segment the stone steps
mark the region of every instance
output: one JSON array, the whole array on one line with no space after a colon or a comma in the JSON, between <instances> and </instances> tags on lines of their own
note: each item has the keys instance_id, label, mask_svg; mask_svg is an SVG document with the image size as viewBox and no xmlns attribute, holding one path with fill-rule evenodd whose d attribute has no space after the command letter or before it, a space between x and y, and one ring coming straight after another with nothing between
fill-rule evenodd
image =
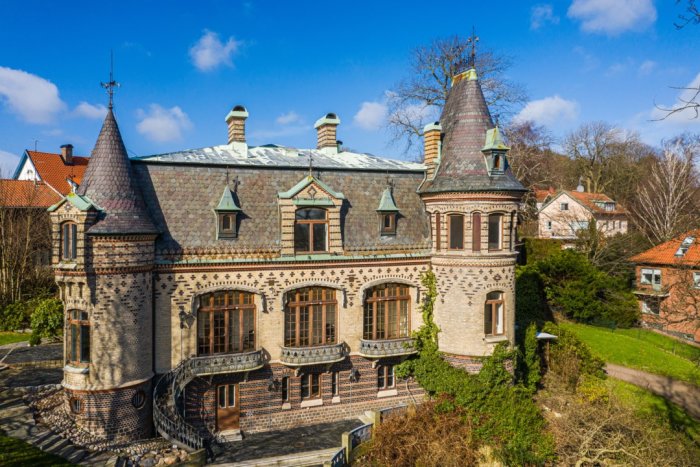
<instances>
[{"instance_id":1,"label":"stone steps","mask_svg":"<svg viewBox=\"0 0 700 467\"><path fill-rule=\"evenodd\" d=\"M223 464L210 464L210 466L223 465L235 467L307 467L323 465L325 461L329 461L334 454L341 448L339 447L321 450L298 453L282 456L269 457L236 462Z\"/></svg>"}]
</instances>

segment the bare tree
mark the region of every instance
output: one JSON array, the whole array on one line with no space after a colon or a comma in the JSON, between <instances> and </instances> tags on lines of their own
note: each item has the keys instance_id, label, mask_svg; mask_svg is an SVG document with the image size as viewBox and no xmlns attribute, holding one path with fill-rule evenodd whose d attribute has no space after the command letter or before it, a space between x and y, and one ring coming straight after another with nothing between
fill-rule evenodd
<instances>
[{"instance_id":1,"label":"bare tree","mask_svg":"<svg viewBox=\"0 0 700 467\"><path fill-rule=\"evenodd\" d=\"M628 166L630 162L635 162L638 157L638 151L641 146L638 135L626 133L604 122L590 122L582 125L576 130L568 135L564 141L564 148L569 157L573 159L588 192L604 193L613 183L617 175ZM629 174L623 173L624 178L629 179Z\"/></svg>"},{"instance_id":2,"label":"bare tree","mask_svg":"<svg viewBox=\"0 0 700 467\"><path fill-rule=\"evenodd\" d=\"M653 167L647 183L640 185L638 192L638 201L632 210L635 222L654 245L670 240L698 222L697 207L693 204L698 192L698 177L694 163L700 151L700 139L696 136L683 136L666 143L661 156Z\"/></svg>"},{"instance_id":3,"label":"bare tree","mask_svg":"<svg viewBox=\"0 0 700 467\"><path fill-rule=\"evenodd\" d=\"M0 180L0 305L25 299L30 290L53 286L47 256L50 251L50 222L45 207L38 207L38 200L41 196L41 185L10 180ZM19 188L13 185L19 182Z\"/></svg>"},{"instance_id":4,"label":"bare tree","mask_svg":"<svg viewBox=\"0 0 700 467\"><path fill-rule=\"evenodd\" d=\"M410 61L410 77L399 83L388 94L389 117L388 126L392 133L395 141L404 141L407 152L422 135L423 126L435 117L443 106L450 88L452 77L464 70L471 50L472 38L464 38L456 36L434 40L431 44L416 48L412 53ZM511 113L516 105L524 103L527 96L523 87L505 78L505 71L513 64L510 57L483 49L474 59L486 100L492 111L505 115Z\"/></svg>"},{"instance_id":5,"label":"bare tree","mask_svg":"<svg viewBox=\"0 0 700 467\"><path fill-rule=\"evenodd\" d=\"M686 4L686 11L678 16L678 22L674 23L677 29L681 29L690 24L700 24L700 7L697 5L696 0L676 0L676 4Z\"/></svg>"}]
</instances>

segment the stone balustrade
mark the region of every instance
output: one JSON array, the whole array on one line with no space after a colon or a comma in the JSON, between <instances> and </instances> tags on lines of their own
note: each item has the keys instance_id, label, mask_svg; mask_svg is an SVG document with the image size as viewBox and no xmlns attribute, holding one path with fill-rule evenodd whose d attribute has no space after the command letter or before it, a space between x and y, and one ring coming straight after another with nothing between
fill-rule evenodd
<instances>
[{"instance_id":1,"label":"stone balustrade","mask_svg":"<svg viewBox=\"0 0 700 467\"><path fill-rule=\"evenodd\" d=\"M263 350L250 351L252 352L193 357L187 361L187 369L194 376L199 376L228 373L244 372L253 371L263 367L265 363Z\"/></svg>"},{"instance_id":2,"label":"stone balustrade","mask_svg":"<svg viewBox=\"0 0 700 467\"><path fill-rule=\"evenodd\" d=\"M368 340L362 339L360 342L360 348L359 353L363 356L369 358L379 358L388 357L409 355L417 353L415 346L415 340L409 337L409 338L390 339L382 340Z\"/></svg>"},{"instance_id":3,"label":"stone balustrade","mask_svg":"<svg viewBox=\"0 0 700 467\"><path fill-rule=\"evenodd\" d=\"M321 364L332 363L342 361L347 355L345 343L336 344L308 347L282 347L281 356L280 360L284 364L290 366L299 366Z\"/></svg>"}]
</instances>

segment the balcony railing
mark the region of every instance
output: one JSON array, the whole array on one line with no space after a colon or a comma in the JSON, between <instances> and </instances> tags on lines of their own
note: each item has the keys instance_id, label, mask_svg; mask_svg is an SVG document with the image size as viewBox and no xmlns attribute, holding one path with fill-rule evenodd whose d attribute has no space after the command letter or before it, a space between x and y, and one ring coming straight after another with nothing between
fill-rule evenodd
<instances>
[{"instance_id":1,"label":"balcony railing","mask_svg":"<svg viewBox=\"0 0 700 467\"><path fill-rule=\"evenodd\" d=\"M265 362L262 349L250 352L242 353L193 357L188 362L188 370L195 376L253 371L263 367Z\"/></svg>"},{"instance_id":2,"label":"balcony railing","mask_svg":"<svg viewBox=\"0 0 700 467\"><path fill-rule=\"evenodd\" d=\"M291 366L299 366L321 364L332 363L342 361L347 355L345 343L327 345L310 347L282 347L281 356L281 362L286 365Z\"/></svg>"},{"instance_id":3,"label":"balcony railing","mask_svg":"<svg viewBox=\"0 0 700 467\"><path fill-rule=\"evenodd\" d=\"M360 342L360 354L365 357L372 358L392 357L397 356L409 355L417 353L417 349L415 347L415 339L408 337L410 338L403 338L387 340L368 340L362 339Z\"/></svg>"}]
</instances>

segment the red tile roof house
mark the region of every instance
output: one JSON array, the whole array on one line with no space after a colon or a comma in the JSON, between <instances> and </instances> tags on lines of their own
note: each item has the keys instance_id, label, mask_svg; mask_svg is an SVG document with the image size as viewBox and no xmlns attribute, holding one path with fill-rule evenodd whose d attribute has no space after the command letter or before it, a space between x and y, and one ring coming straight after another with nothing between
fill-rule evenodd
<instances>
[{"instance_id":1,"label":"red tile roof house","mask_svg":"<svg viewBox=\"0 0 700 467\"><path fill-rule=\"evenodd\" d=\"M607 237L627 233L628 223L627 212L608 196L602 193L589 193L584 191L581 185L576 191L560 190L557 194L552 194L544 190L537 190L535 194L538 204L542 203L538 213L538 238L572 240L577 238L577 232L588 227L593 219L597 224L597 229Z\"/></svg>"},{"instance_id":2,"label":"red tile roof house","mask_svg":"<svg viewBox=\"0 0 700 467\"><path fill-rule=\"evenodd\" d=\"M641 311L643 324L689 339L700 342L700 228L683 234L674 239L656 246L630 259L636 266L636 294L638 298Z\"/></svg>"},{"instance_id":3,"label":"red tile roof house","mask_svg":"<svg viewBox=\"0 0 700 467\"><path fill-rule=\"evenodd\" d=\"M88 164L89 158L73 155L73 145L67 144L61 147L61 154L25 150L12 178L16 180L30 180L43 182L58 195L56 199L45 207L50 206L72 191L69 179L79 185Z\"/></svg>"}]
</instances>

